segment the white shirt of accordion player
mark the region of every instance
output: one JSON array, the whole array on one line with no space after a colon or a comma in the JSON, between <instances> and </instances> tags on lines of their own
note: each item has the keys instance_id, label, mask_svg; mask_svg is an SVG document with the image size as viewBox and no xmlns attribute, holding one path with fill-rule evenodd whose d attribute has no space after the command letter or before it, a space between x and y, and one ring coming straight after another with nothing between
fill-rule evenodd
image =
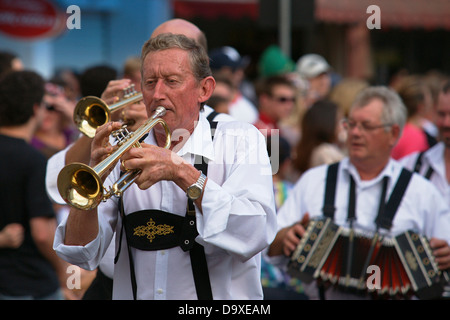
<instances>
[{"instance_id":1,"label":"white shirt of accordion player","mask_svg":"<svg viewBox=\"0 0 450 320\"><path fill-rule=\"evenodd\" d=\"M427 150L424 154L422 158L422 165L419 172L423 177L426 173L430 167L433 169L433 173L430 178L430 180L437 188L446 200L450 207L450 185L447 181L445 168L444 155L445 147L443 142L439 142L431 148ZM420 152L416 152L403 157L399 161L402 165L411 170L413 170Z\"/></svg>"},{"instance_id":2,"label":"white shirt of accordion player","mask_svg":"<svg viewBox=\"0 0 450 320\"><path fill-rule=\"evenodd\" d=\"M247 123L235 121L219 123L215 132L214 142L211 141L210 127L203 112L199 122L186 143L177 153L192 164L196 153L209 157L208 178L202 200L203 214L196 212L198 234L197 241L205 246L214 299L262 299L262 289L260 279L260 252L272 242L276 232L276 221L270 161L267 155L264 137L256 128ZM151 251L132 250L135 261L137 283L146 285L138 285L138 299L196 299L195 288L188 254L176 247L167 250ZM70 262L87 269L95 268L113 234L119 230L117 199L111 199L99 205L99 236L85 247L67 246L63 244L65 226L64 221L57 229L54 246L59 255ZM146 190L140 190L133 184L124 194L125 213L129 213L149 208L162 210L180 215L185 215L187 199L185 193L173 183L168 181L161 181ZM114 271L114 299L131 299L132 295L129 271L127 245L123 242L121 246L121 254ZM117 180L120 166L116 166L105 182L106 186ZM153 135L149 135L144 142L155 144ZM258 162L249 161L248 157L253 157L258 154Z\"/></svg>"},{"instance_id":3,"label":"white shirt of accordion player","mask_svg":"<svg viewBox=\"0 0 450 320\"><path fill-rule=\"evenodd\" d=\"M421 176L414 174L405 193L394 219L391 234L395 236L411 229L419 232L429 238L434 237L444 239L448 242L450 241L450 209L445 201L435 186ZM335 223L341 226L349 226L346 220L347 216L349 185L349 172L353 175L356 187L356 225L366 230L375 230L375 219L377 214L382 185L382 180L385 175L389 177L387 197L389 197L403 167L392 158L382 172L375 179L368 181L361 181L355 167L350 163L348 158L344 158L339 167L336 190L336 202ZM295 185L289 197L277 213L278 230L300 221L305 213L309 213L310 217L323 216L322 212L327 165L323 165L314 168L304 173ZM360 299L360 297L339 292L328 292L326 298L345 298ZM288 261L288 257L272 257L271 261L285 267ZM316 291L312 294L317 296Z\"/></svg>"}]
</instances>

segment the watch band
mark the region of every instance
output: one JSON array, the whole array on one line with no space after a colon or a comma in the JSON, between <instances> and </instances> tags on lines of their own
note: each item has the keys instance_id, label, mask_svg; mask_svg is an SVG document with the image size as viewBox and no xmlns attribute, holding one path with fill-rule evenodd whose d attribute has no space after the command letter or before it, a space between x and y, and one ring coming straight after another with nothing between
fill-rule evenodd
<instances>
[{"instance_id":1,"label":"watch band","mask_svg":"<svg viewBox=\"0 0 450 320\"><path fill-rule=\"evenodd\" d=\"M189 187L188 186L187 193L187 197L191 199L191 200L195 200L199 198L202 192L206 181L206 176L202 173L204 172L200 171L200 176L196 182Z\"/></svg>"}]
</instances>

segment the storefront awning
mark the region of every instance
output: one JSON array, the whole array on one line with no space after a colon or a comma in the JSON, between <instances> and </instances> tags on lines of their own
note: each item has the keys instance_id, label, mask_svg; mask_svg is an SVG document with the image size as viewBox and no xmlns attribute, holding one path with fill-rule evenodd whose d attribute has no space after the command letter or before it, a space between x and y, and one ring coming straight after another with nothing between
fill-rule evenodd
<instances>
[{"instance_id":1,"label":"storefront awning","mask_svg":"<svg viewBox=\"0 0 450 320\"><path fill-rule=\"evenodd\" d=\"M386 27L414 28L435 29L450 29L450 0L315 0L315 16L318 21L340 23L358 23L367 21L371 14L366 12L369 5L376 5L380 8L381 28Z\"/></svg>"},{"instance_id":2,"label":"storefront awning","mask_svg":"<svg viewBox=\"0 0 450 320\"><path fill-rule=\"evenodd\" d=\"M173 0L173 7L175 16L186 19L191 19L196 17L200 17L208 19L215 19L221 17L225 17L233 19L238 19L246 17L255 20L258 18L259 6L259 0Z\"/></svg>"}]
</instances>

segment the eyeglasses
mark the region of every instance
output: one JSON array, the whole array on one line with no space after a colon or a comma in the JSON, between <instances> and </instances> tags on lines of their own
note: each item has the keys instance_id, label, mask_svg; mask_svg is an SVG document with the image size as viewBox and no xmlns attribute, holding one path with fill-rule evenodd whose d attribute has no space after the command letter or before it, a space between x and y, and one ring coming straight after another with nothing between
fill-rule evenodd
<instances>
[{"instance_id":1,"label":"eyeglasses","mask_svg":"<svg viewBox=\"0 0 450 320\"><path fill-rule=\"evenodd\" d=\"M390 127L394 124L388 124L390 123L378 125L373 125L369 123L365 122L358 122L351 120L347 119L343 119L341 123L342 123L344 129L348 131L353 129L357 126L359 130L366 132L373 131L380 128Z\"/></svg>"},{"instance_id":2,"label":"eyeglasses","mask_svg":"<svg viewBox=\"0 0 450 320\"><path fill-rule=\"evenodd\" d=\"M294 97L278 96L272 96L272 98L276 101L280 103L285 103L290 102L292 103L296 101L296 98Z\"/></svg>"}]
</instances>

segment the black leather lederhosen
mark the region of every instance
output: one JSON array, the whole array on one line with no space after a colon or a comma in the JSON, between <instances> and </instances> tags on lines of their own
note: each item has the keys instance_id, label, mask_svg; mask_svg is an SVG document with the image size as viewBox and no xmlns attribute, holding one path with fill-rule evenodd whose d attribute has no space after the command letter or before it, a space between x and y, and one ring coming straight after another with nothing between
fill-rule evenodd
<instances>
[{"instance_id":1,"label":"black leather lederhosen","mask_svg":"<svg viewBox=\"0 0 450 320\"><path fill-rule=\"evenodd\" d=\"M194 241L198 234L196 223L195 207L192 200L188 198L186 213L184 217L167 212L152 209L148 210L143 210L125 215L122 197L119 200L119 208L122 219L122 228L120 233L119 246L114 262L117 263L120 253L123 234L125 233L129 259L131 284L132 284L133 298L136 301L137 291L137 285L135 273L134 261L131 252L131 247L141 250L150 251L160 250L172 248L178 246L184 251L189 251L192 269L197 296L199 300L211 300L213 299L207 264L203 246ZM196 156L194 167L207 175L208 166L202 156ZM207 118L211 127L211 134L213 140L217 123L214 119L218 113L214 111Z\"/></svg>"},{"instance_id":2,"label":"black leather lederhosen","mask_svg":"<svg viewBox=\"0 0 450 320\"><path fill-rule=\"evenodd\" d=\"M377 231L381 228L388 230L391 229L393 220L413 173L407 169L403 168L395 186L387 202L386 201L386 195L388 178L386 175L383 179L382 193L381 193L377 216L375 222ZM324 203L322 211L324 216L333 220L334 220L334 214L336 209L335 204L335 196L336 190L338 169L340 162L329 164L327 172L325 188ZM355 183L351 174L349 174L350 181L349 194L349 198L347 218L350 224L356 219L356 215L355 211L356 207L356 200ZM319 296L323 301L325 298L323 285L319 285ZM364 271L367 267L366 265L363 269ZM370 257L371 253L366 256ZM366 264L370 263L366 260Z\"/></svg>"}]
</instances>

